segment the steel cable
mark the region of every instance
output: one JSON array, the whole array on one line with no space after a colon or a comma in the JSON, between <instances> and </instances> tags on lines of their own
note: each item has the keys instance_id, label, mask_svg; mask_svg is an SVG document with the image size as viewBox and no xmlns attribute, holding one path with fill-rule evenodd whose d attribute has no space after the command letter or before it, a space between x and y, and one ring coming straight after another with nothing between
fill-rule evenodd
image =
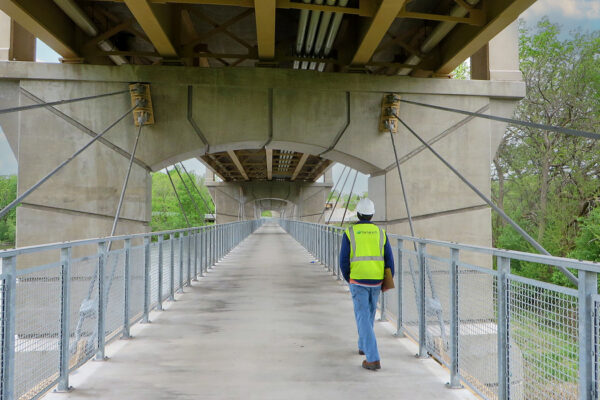
<instances>
[{"instance_id":1,"label":"steel cable","mask_svg":"<svg viewBox=\"0 0 600 400\"><path fill-rule=\"evenodd\" d=\"M98 135L77 151L53 170L28 189L21 195L3 209L0 212L0 218L7 214L10 210L20 203L30 194L66 165L70 163L75 158L99 139L108 132L115 126L135 109L139 106L136 104L114 122L106 128Z\"/></svg>"},{"instance_id":2,"label":"steel cable","mask_svg":"<svg viewBox=\"0 0 600 400\"><path fill-rule=\"evenodd\" d=\"M491 115L456 109L448 107L439 106L402 99L400 101L404 103L430 108L443 111L451 112L502 122L510 123L516 125L524 126L553 132L575 136L583 137L596 140L600 139L600 134L584 131L536 123Z\"/></svg>"},{"instance_id":3,"label":"steel cable","mask_svg":"<svg viewBox=\"0 0 600 400\"><path fill-rule=\"evenodd\" d=\"M193 197L191 192L188 187L179 171L179 170L175 164L174 166L175 170L184 186L184 187L194 206L199 216L202 214L196 201Z\"/></svg>"},{"instance_id":4,"label":"steel cable","mask_svg":"<svg viewBox=\"0 0 600 400\"><path fill-rule=\"evenodd\" d=\"M204 204L208 212L212 211L211 210L210 207L202 195L195 182L185 167L183 163L180 163L180 164L184 170L190 180L191 181L194 188L200 197ZM213 205L214 207L214 201L209 197L210 198Z\"/></svg>"},{"instance_id":5,"label":"steel cable","mask_svg":"<svg viewBox=\"0 0 600 400\"><path fill-rule=\"evenodd\" d=\"M187 226L191 228L191 226L188 219L181 201L175 186L169 172L168 168L165 168L168 177L177 199L181 211L186 221Z\"/></svg>"},{"instance_id":6,"label":"steel cable","mask_svg":"<svg viewBox=\"0 0 600 400\"><path fill-rule=\"evenodd\" d=\"M345 186L346 186L347 180L351 172L351 169L348 169L348 173L340 190L340 194L339 194L333 207L327 222L327 224L328 226L334 213L342 193ZM340 178L341 180L341 175Z\"/></svg>"},{"instance_id":7,"label":"steel cable","mask_svg":"<svg viewBox=\"0 0 600 400\"><path fill-rule=\"evenodd\" d=\"M72 99L62 100L51 102L46 102L32 105L13 107L5 109L0 109L0 115L3 114L15 112L25 111L38 108L50 106L55 106L77 102L82 101L95 99L112 96L120 94L129 93L129 89L115 92L77 98Z\"/></svg>"},{"instance_id":8,"label":"steel cable","mask_svg":"<svg viewBox=\"0 0 600 400\"><path fill-rule=\"evenodd\" d=\"M347 211L350 204L353 193L354 187L357 179L358 171L359 170L356 170L354 179L352 184L351 189L349 196L344 212L343 217L340 224L340 227L342 227L344 222Z\"/></svg>"},{"instance_id":9,"label":"steel cable","mask_svg":"<svg viewBox=\"0 0 600 400\"><path fill-rule=\"evenodd\" d=\"M334 194L341 180L341 178L345 172L348 167L346 166L344 166L344 170L343 168L341 175L340 173L340 177L336 183L333 189L328 195L326 202L332 194ZM317 222L319 224L326 210L325 206Z\"/></svg>"},{"instance_id":10,"label":"steel cable","mask_svg":"<svg viewBox=\"0 0 600 400\"><path fill-rule=\"evenodd\" d=\"M536 249L543 254L548 255L552 255L536 241L501 209L479 190L467 179L438 153L397 115L398 114L392 112L392 115L418 140L426 147L448 168L484 201L491 207ZM578 285L578 280L567 268L559 266L558 268L564 273L573 284Z\"/></svg>"}]
</instances>

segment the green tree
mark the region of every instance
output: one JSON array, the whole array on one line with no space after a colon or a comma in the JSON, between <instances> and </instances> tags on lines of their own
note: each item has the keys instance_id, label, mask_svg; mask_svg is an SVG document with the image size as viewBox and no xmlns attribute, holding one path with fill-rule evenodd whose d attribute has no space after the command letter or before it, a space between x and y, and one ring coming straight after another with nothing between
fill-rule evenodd
<instances>
[{"instance_id":1,"label":"green tree","mask_svg":"<svg viewBox=\"0 0 600 400\"><path fill-rule=\"evenodd\" d=\"M187 223L181 209L168 176L163 172L152 173L152 217L151 226L153 231L158 231L175 229L187 227ZM214 213L214 207L209 193L204 184L203 179L192 173L190 173L192 180L190 180L185 172L180 170L182 177L185 182L184 184L175 170L171 170L170 175L175 186L184 210L191 226L199 226L205 224L204 218L205 214L210 214ZM192 181L200 191L201 197L192 185Z\"/></svg>"},{"instance_id":2,"label":"green tree","mask_svg":"<svg viewBox=\"0 0 600 400\"><path fill-rule=\"evenodd\" d=\"M538 129L510 126L493 162L495 180L492 187L494 199L514 219L555 256L567 256L576 245L574 240L579 230L579 221L591 211L600 194L598 182L600 171L600 142L591 139L569 136ZM598 132L600 125L600 32L574 34L565 40L561 38L560 27L544 18L533 32L521 27L520 46L521 69L527 88L527 95L520 103L515 114L517 119L555 126ZM493 220L495 246L505 248L529 251L534 250L496 215ZM521 263L514 268L525 276L564 283L554 269Z\"/></svg>"},{"instance_id":3,"label":"green tree","mask_svg":"<svg viewBox=\"0 0 600 400\"><path fill-rule=\"evenodd\" d=\"M4 243L10 247L13 247L15 243L16 229L16 208L13 208L10 212L0 219L0 243L0 247ZM0 209L2 209L15 199L17 195L17 175L10 175L8 176L0 176Z\"/></svg>"}]
</instances>

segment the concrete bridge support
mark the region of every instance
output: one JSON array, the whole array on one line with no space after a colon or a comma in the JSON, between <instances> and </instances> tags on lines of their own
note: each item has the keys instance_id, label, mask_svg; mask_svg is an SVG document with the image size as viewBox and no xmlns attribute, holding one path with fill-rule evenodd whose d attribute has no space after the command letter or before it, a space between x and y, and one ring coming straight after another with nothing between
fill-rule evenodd
<instances>
[{"instance_id":1,"label":"concrete bridge support","mask_svg":"<svg viewBox=\"0 0 600 400\"><path fill-rule=\"evenodd\" d=\"M342 74L323 74L307 71L272 69L209 69L133 66L47 65L8 62L0 64L0 84L11 88L1 97L4 106L71 98L126 89L129 82L150 82L156 123L143 131L122 215L121 232L147 230L150 217L150 173L182 160L220 151L269 148L307 153L347 165L371 176L369 192L377 204L376 220L393 232L408 233L389 133L379 133L378 125L382 95L391 92L399 93L405 99L510 117L516 101L526 93L522 82L464 81ZM18 214L18 246L103 235L109 231L136 131L132 117L122 121L106 136L106 140L94 145L28 199ZM491 243L490 210L416 141L406 130L401 129L396 140L419 236L486 245ZM16 148L19 164L19 191L23 191L92 137L82 125L98 133L131 107L129 94L108 98L3 116L0 122ZM403 104L399 115L483 191L490 195L490 163L504 132L502 124ZM262 198L282 198L291 202L284 214L308 220L317 220L331 182L307 184L270 181L214 183L213 190L218 209L236 219L239 214L252 215L253 206L246 207L247 202ZM281 190L289 190L290 195L272 194Z\"/></svg>"},{"instance_id":2,"label":"concrete bridge support","mask_svg":"<svg viewBox=\"0 0 600 400\"><path fill-rule=\"evenodd\" d=\"M244 219L251 219L259 217L262 211L273 210L279 211L287 217L305 221L316 222L321 214L328 195L332 187L331 172L327 171L325 182L321 183L268 181L248 182L216 182L207 178L205 181L216 206L216 223L224 223Z\"/></svg>"}]
</instances>

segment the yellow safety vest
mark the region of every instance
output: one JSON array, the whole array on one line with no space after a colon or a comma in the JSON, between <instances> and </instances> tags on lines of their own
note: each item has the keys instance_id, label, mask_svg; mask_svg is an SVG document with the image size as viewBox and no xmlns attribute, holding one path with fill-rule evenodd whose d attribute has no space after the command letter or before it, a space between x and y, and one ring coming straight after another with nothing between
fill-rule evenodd
<instances>
[{"instance_id":1,"label":"yellow safety vest","mask_svg":"<svg viewBox=\"0 0 600 400\"><path fill-rule=\"evenodd\" d=\"M345 232L350 242L351 247L350 258L350 278L357 280L382 280L384 276L384 247L386 243L386 237L385 230L373 224L363 224L354 225L348 228Z\"/></svg>"}]
</instances>

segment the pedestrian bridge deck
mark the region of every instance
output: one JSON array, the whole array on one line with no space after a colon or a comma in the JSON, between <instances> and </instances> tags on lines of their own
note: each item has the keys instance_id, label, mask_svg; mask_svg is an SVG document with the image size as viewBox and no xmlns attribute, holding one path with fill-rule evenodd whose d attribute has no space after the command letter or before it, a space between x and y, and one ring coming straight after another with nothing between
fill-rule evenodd
<instances>
[{"instance_id":1,"label":"pedestrian bridge deck","mask_svg":"<svg viewBox=\"0 0 600 400\"><path fill-rule=\"evenodd\" d=\"M133 326L134 340L114 342L107 347L108 362L90 362L71 374L71 384L77 389L67 394L47 394L46 399L295 399L327 398L342 399L409 398L414 399L475 399L467 390L449 390L444 386L449 374L432 360L418 360L414 356L418 348L407 338L398 339L393 336L393 326L377 321L376 328L382 361L382 370L372 373L361 368L362 357L357 355L356 334L351 300L346 286L333 278L290 236L278 226L266 224L231 252L204 277L195 282L164 311L151 313L151 324Z\"/></svg>"}]
</instances>

